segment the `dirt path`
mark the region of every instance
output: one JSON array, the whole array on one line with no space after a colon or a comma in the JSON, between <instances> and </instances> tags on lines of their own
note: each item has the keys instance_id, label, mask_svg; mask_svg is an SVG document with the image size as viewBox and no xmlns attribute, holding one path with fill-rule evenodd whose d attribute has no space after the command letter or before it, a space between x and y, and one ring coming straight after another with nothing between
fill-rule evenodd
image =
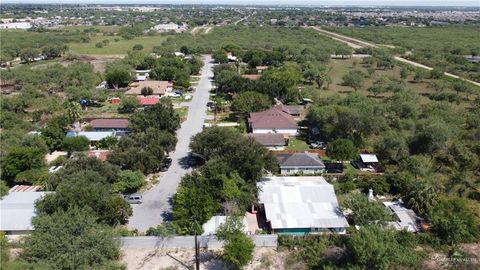
<instances>
[{"instance_id":1,"label":"dirt path","mask_svg":"<svg viewBox=\"0 0 480 270\"><path fill-rule=\"evenodd\" d=\"M380 48L377 44L367 42L357 39L342 35L322 29L318 27L312 26L311 28L319 32L319 33L329 37L335 40L343 43L355 49L362 48ZM397 61L417 67L422 68L427 70L431 70L434 68L397 56L393 57ZM451 73L445 72L444 75L452 78L459 79L477 86L480 86L480 83L455 75Z\"/></svg>"}]
</instances>

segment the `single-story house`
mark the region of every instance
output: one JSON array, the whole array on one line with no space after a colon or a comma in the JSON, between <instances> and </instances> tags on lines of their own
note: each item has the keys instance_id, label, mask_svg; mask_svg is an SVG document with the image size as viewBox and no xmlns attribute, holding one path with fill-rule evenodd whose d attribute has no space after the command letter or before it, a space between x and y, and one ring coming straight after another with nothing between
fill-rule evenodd
<instances>
[{"instance_id":1,"label":"single-story house","mask_svg":"<svg viewBox=\"0 0 480 270\"><path fill-rule=\"evenodd\" d=\"M0 230L5 232L8 235L16 235L27 234L34 230L31 219L36 216L35 209L35 202L45 196L49 192L39 192L37 188L29 186L16 186L9 190L8 195L4 196L0 201Z\"/></svg>"},{"instance_id":2,"label":"single-story house","mask_svg":"<svg viewBox=\"0 0 480 270\"><path fill-rule=\"evenodd\" d=\"M227 218L227 216L214 216L204 224L202 226L203 230L203 234L201 234L205 236L208 235L215 235L217 231L218 228L226 222ZM243 232L248 233L249 232L248 227L248 223L246 217L244 216L242 220L243 228Z\"/></svg>"},{"instance_id":3,"label":"single-story house","mask_svg":"<svg viewBox=\"0 0 480 270\"><path fill-rule=\"evenodd\" d=\"M377 156L374 154L360 154L358 159L354 162L354 164L359 170L364 171L376 172L379 167L379 162Z\"/></svg>"},{"instance_id":4,"label":"single-story house","mask_svg":"<svg viewBox=\"0 0 480 270\"><path fill-rule=\"evenodd\" d=\"M127 118L97 118L99 119L94 119L90 121L90 126L96 131L117 131L130 132L129 125L129 119Z\"/></svg>"},{"instance_id":5,"label":"single-story house","mask_svg":"<svg viewBox=\"0 0 480 270\"><path fill-rule=\"evenodd\" d=\"M245 78L251 80L256 80L260 78L261 78L262 75L260 74L244 74L240 76L243 78Z\"/></svg>"},{"instance_id":6,"label":"single-story house","mask_svg":"<svg viewBox=\"0 0 480 270\"><path fill-rule=\"evenodd\" d=\"M91 150L87 152L87 157L94 157L100 160L105 161L106 161L108 157L111 152L110 150Z\"/></svg>"},{"instance_id":7,"label":"single-story house","mask_svg":"<svg viewBox=\"0 0 480 270\"><path fill-rule=\"evenodd\" d=\"M325 165L321 159L318 154L305 152L303 153L293 153L277 154L276 157L280 166L280 170L282 175L287 175L300 173L307 174L312 174L323 173L326 169Z\"/></svg>"},{"instance_id":8,"label":"single-story house","mask_svg":"<svg viewBox=\"0 0 480 270\"><path fill-rule=\"evenodd\" d=\"M124 135L124 133L123 132L119 134L120 133L109 131L84 131L78 132L72 131L68 131L66 135L66 137L71 137L84 136L88 138L91 143L95 143L105 138L112 136L118 137L119 135Z\"/></svg>"},{"instance_id":9,"label":"single-story house","mask_svg":"<svg viewBox=\"0 0 480 270\"><path fill-rule=\"evenodd\" d=\"M277 133L250 133L246 135L253 139L263 146L270 150L284 150L285 148L288 144L288 139L285 138L284 135Z\"/></svg>"},{"instance_id":10,"label":"single-story house","mask_svg":"<svg viewBox=\"0 0 480 270\"><path fill-rule=\"evenodd\" d=\"M275 234L302 235L313 233L346 233L346 229L349 225L339 206L335 193L333 185L329 184L323 177L317 176L304 176L300 177L267 177L257 184L259 190L259 195L260 213L264 212L267 224Z\"/></svg>"},{"instance_id":11,"label":"single-story house","mask_svg":"<svg viewBox=\"0 0 480 270\"><path fill-rule=\"evenodd\" d=\"M130 85L130 89L125 92L126 95L135 95L139 96L142 95L141 90L146 87L150 87L153 91L152 96L162 96L166 94L167 92L171 92L173 89L173 85L171 82L167 81L157 81L151 80L153 81L141 81L133 83Z\"/></svg>"},{"instance_id":12,"label":"single-story house","mask_svg":"<svg viewBox=\"0 0 480 270\"><path fill-rule=\"evenodd\" d=\"M269 68L270 67L266 66L262 65L263 66L256 66L256 71L257 69L258 73L261 73Z\"/></svg>"},{"instance_id":13,"label":"single-story house","mask_svg":"<svg viewBox=\"0 0 480 270\"><path fill-rule=\"evenodd\" d=\"M266 110L261 112L257 112L251 113L248 119L248 126L252 133L278 133L292 136L296 136L298 133L298 127L297 123L291 115L275 107Z\"/></svg>"},{"instance_id":14,"label":"single-story house","mask_svg":"<svg viewBox=\"0 0 480 270\"><path fill-rule=\"evenodd\" d=\"M413 210L407 208L403 205L401 201L396 201L392 202L382 202L388 209L393 216L394 217L394 221L388 223L389 225L398 230L406 230L410 232L419 232L420 230L419 218L418 217Z\"/></svg>"},{"instance_id":15,"label":"single-story house","mask_svg":"<svg viewBox=\"0 0 480 270\"><path fill-rule=\"evenodd\" d=\"M295 117L300 117L304 111L305 110L305 106L301 105L286 105L280 104L282 105L276 105L275 107L282 111L291 115Z\"/></svg>"},{"instance_id":16,"label":"single-story house","mask_svg":"<svg viewBox=\"0 0 480 270\"><path fill-rule=\"evenodd\" d=\"M158 97L149 97L139 96L138 99L140 105L143 106L152 106L160 102L160 98Z\"/></svg>"},{"instance_id":17,"label":"single-story house","mask_svg":"<svg viewBox=\"0 0 480 270\"><path fill-rule=\"evenodd\" d=\"M144 81L148 79L149 77L150 70L135 70L135 81Z\"/></svg>"}]
</instances>

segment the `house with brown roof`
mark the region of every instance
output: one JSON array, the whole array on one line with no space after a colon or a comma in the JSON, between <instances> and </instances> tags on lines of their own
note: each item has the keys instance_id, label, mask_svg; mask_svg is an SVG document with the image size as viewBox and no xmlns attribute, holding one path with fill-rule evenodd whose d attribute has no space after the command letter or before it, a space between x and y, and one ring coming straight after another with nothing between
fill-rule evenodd
<instances>
[{"instance_id":1,"label":"house with brown roof","mask_svg":"<svg viewBox=\"0 0 480 270\"><path fill-rule=\"evenodd\" d=\"M151 88L153 91L151 95L152 96L162 96L166 94L167 92L171 92L173 89L173 85L171 82L167 81L157 81L151 80L153 81L143 81L135 82L131 84L129 89L124 93L127 95L134 95L138 96L142 95L141 90L146 87Z\"/></svg>"},{"instance_id":2,"label":"house with brown roof","mask_svg":"<svg viewBox=\"0 0 480 270\"><path fill-rule=\"evenodd\" d=\"M270 67L266 66L262 65L263 66L256 66L256 69L258 73L262 73L263 71L268 69Z\"/></svg>"},{"instance_id":3,"label":"house with brown roof","mask_svg":"<svg viewBox=\"0 0 480 270\"><path fill-rule=\"evenodd\" d=\"M263 75L259 74L244 74L240 76L243 78L245 78L251 80L256 80L258 79Z\"/></svg>"},{"instance_id":4,"label":"house with brown roof","mask_svg":"<svg viewBox=\"0 0 480 270\"><path fill-rule=\"evenodd\" d=\"M127 118L97 118L99 119L94 119L90 121L90 126L96 131L119 131L128 132L130 131L129 126L129 119Z\"/></svg>"},{"instance_id":5,"label":"house with brown roof","mask_svg":"<svg viewBox=\"0 0 480 270\"><path fill-rule=\"evenodd\" d=\"M303 113L305 111L305 107L302 105L289 105L279 104L281 105L276 105L275 107L295 117L300 117Z\"/></svg>"},{"instance_id":6,"label":"house with brown roof","mask_svg":"<svg viewBox=\"0 0 480 270\"><path fill-rule=\"evenodd\" d=\"M288 140L283 134L275 133L251 133L246 135L248 136L248 137L253 139L263 146L270 150L284 150L285 148L288 144Z\"/></svg>"},{"instance_id":7,"label":"house with brown roof","mask_svg":"<svg viewBox=\"0 0 480 270\"><path fill-rule=\"evenodd\" d=\"M296 136L298 133L298 125L293 116L287 113L276 107L274 107L267 110L261 112L257 112L251 113L248 119L248 124L249 128L252 133L277 133L284 134L290 136Z\"/></svg>"}]
</instances>

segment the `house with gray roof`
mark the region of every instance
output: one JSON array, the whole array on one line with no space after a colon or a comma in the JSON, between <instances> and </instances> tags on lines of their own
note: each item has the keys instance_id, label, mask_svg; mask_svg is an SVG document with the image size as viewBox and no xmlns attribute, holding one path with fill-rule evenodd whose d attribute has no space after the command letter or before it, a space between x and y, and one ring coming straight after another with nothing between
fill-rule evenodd
<instances>
[{"instance_id":1,"label":"house with gray roof","mask_svg":"<svg viewBox=\"0 0 480 270\"><path fill-rule=\"evenodd\" d=\"M22 186L22 187L15 186L14 188L10 189L9 193L0 200L0 230L6 232L7 235L16 235L27 234L34 230L32 223L32 218L36 216L35 207L35 202L39 200L50 192L43 192L37 191L39 188Z\"/></svg>"},{"instance_id":2,"label":"house with gray roof","mask_svg":"<svg viewBox=\"0 0 480 270\"><path fill-rule=\"evenodd\" d=\"M270 150L284 150L285 148L288 144L288 139L285 138L283 134L275 133L251 133L246 135L248 136L248 137L253 139L263 146Z\"/></svg>"},{"instance_id":3,"label":"house with gray roof","mask_svg":"<svg viewBox=\"0 0 480 270\"><path fill-rule=\"evenodd\" d=\"M321 159L318 154L305 152L303 153L293 153L277 154L276 156L280 167L281 175L302 174L317 174L325 172L326 167Z\"/></svg>"},{"instance_id":4,"label":"house with gray roof","mask_svg":"<svg viewBox=\"0 0 480 270\"><path fill-rule=\"evenodd\" d=\"M291 235L302 235L316 233L346 233L346 229L349 225L339 206L333 185L327 182L323 177L317 176L303 176L301 177L267 177L257 184L259 191L259 213L264 213L267 225L273 233Z\"/></svg>"},{"instance_id":5,"label":"house with gray roof","mask_svg":"<svg viewBox=\"0 0 480 270\"><path fill-rule=\"evenodd\" d=\"M397 230L405 230L411 232L420 232L419 218L414 211L405 207L401 201L388 201L383 203L387 208L392 215L395 220L388 223L389 225Z\"/></svg>"}]
</instances>

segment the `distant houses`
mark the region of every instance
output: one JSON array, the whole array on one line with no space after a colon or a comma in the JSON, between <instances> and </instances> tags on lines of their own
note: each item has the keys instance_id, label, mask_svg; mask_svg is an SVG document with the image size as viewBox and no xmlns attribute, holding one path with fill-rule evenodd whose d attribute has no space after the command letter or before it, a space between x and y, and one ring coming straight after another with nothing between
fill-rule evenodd
<instances>
[{"instance_id":1,"label":"distant houses","mask_svg":"<svg viewBox=\"0 0 480 270\"><path fill-rule=\"evenodd\" d=\"M287 153L277 154L276 157L278 161L280 169L280 173L283 175L300 174L317 174L324 173L326 169L325 165L321 159L318 154L314 153L303 152L305 153Z\"/></svg>"},{"instance_id":2,"label":"distant houses","mask_svg":"<svg viewBox=\"0 0 480 270\"><path fill-rule=\"evenodd\" d=\"M150 29L159 32L168 32L172 31L177 32L181 32L186 31L187 27L187 26L185 23L181 25L179 25L171 22L169 23L157 24Z\"/></svg>"},{"instance_id":3,"label":"distant houses","mask_svg":"<svg viewBox=\"0 0 480 270\"><path fill-rule=\"evenodd\" d=\"M302 235L314 233L337 233L342 234L346 233L346 229L349 225L345 217L341 211L336 197L333 185L329 184L323 177L317 176L311 176L307 177L267 177L257 184L259 188L259 208L258 212L265 215L267 226L275 234Z\"/></svg>"}]
</instances>

